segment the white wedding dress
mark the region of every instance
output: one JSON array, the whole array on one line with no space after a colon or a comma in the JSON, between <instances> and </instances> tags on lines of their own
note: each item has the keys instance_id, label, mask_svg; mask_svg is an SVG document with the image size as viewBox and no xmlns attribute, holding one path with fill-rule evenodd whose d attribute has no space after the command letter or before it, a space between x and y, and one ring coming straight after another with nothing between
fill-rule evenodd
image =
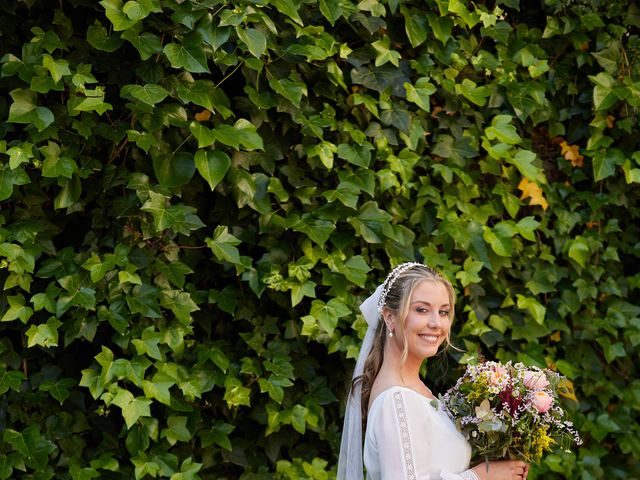
<instances>
[{"instance_id":1,"label":"white wedding dress","mask_svg":"<svg viewBox=\"0 0 640 480\"><path fill-rule=\"evenodd\" d=\"M437 401L428 398L406 387L394 386L382 392L373 400L368 414L364 450L364 462L369 480L465 480L477 478L474 472L468 470L471 452L471 448L466 440L457 430L454 424Z\"/></svg>"}]
</instances>

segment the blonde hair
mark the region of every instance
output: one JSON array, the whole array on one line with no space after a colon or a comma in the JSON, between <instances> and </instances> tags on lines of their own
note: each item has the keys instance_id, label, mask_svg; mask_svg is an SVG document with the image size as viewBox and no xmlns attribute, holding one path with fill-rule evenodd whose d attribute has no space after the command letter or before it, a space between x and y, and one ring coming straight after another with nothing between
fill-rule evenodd
<instances>
[{"instance_id":1,"label":"blonde hair","mask_svg":"<svg viewBox=\"0 0 640 480\"><path fill-rule=\"evenodd\" d=\"M403 339L403 350L400 362L400 369L404 364L408 355L408 344L406 338L403 334L404 326L409 311L411 297L416 287L424 281L440 282L444 285L448 293L450 306L449 313L449 321L453 321L455 314L455 292L451 283L438 272L425 265L415 265L401 273L389 287L384 303L383 308L392 311L400 321L396 326L397 332ZM362 419L366 422L369 401L372 387L376 377L382 365L384 357L384 349L388 331L380 311L373 345L365 363L363 374L352 381L352 390L357 383L361 383L361 397ZM448 332L445 340L447 347L450 345Z\"/></svg>"}]
</instances>

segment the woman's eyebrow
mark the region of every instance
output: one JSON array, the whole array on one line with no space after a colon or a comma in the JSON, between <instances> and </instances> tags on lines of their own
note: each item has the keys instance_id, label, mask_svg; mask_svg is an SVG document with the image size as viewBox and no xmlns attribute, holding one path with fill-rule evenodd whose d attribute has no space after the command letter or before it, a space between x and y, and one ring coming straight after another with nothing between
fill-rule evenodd
<instances>
[{"instance_id":1,"label":"woman's eyebrow","mask_svg":"<svg viewBox=\"0 0 640 480\"><path fill-rule=\"evenodd\" d=\"M429 301L423 300L416 300L410 303L411 305L419 303L424 304L429 306L433 306L432 305ZM440 306L442 307L449 307L449 304L447 303L442 305Z\"/></svg>"}]
</instances>

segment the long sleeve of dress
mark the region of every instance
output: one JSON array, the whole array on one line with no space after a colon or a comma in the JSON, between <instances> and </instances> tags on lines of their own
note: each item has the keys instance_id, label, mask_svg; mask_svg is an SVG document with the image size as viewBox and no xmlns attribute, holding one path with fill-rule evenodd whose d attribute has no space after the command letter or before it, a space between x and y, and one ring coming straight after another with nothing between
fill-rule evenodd
<instances>
[{"instance_id":1,"label":"long sleeve of dress","mask_svg":"<svg viewBox=\"0 0 640 480\"><path fill-rule=\"evenodd\" d=\"M440 411L436 403L413 391L402 387L392 387L375 399L369 414L365 444L364 460L367 470L367 477L373 480L477 480L476 474L468 469L470 454L470 447L444 412Z\"/></svg>"}]
</instances>

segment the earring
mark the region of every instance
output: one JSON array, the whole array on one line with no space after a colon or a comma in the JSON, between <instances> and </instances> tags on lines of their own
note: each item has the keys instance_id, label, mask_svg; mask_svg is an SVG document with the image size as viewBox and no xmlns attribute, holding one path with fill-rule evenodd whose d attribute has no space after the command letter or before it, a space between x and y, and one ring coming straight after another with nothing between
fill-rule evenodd
<instances>
[{"instance_id":1,"label":"earring","mask_svg":"<svg viewBox=\"0 0 640 480\"><path fill-rule=\"evenodd\" d=\"M394 337L394 333L393 331L389 331L389 335L388 333L389 338L393 338Z\"/></svg>"}]
</instances>

